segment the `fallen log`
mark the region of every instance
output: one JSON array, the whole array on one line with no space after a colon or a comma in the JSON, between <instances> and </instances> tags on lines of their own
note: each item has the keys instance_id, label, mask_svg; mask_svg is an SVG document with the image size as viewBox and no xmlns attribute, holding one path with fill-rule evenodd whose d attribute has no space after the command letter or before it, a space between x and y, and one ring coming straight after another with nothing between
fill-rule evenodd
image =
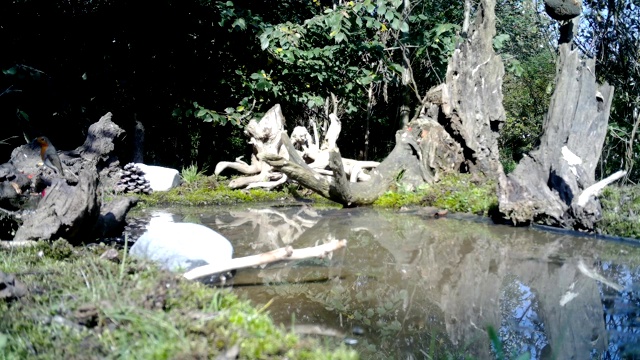
<instances>
[{"instance_id":1,"label":"fallen log","mask_svg":"<svg viewBox=\"0 0 640 360\"><path fill-rule=\"evenodd\" d=\"M226 262L217 264L209 264L195 268L183 274L184 278L191 280L238 269L252 267L280 261L300 260L315 257L322 258L328 255L332 252L346 246L347 240L333 240L327 243L313 247L305 248L296 250L289 246L261 254L239 258L232 259Z\"/></svg>"},{"instance_id":2,"label":"fallen log","mask_svg":"<svg viewBox=\"0 0 640 360\"><path fill-rule=\"evenodd\" d=\"M396 132L396 146L384 161L370 173L371 180L366 182L350 182L346 174L338 147L329 150L330 157L329 168L334 173L332 177L321 176L307 165L294 149L286 133L281 134L282 143L290 155L288 160L278 155L267 153L260 154L259 157L275 169L282 172L305 187L310 189L321 195L346 207L369 205L388 190L393 183L399 181L416 187L428 180L428 174L420 160L421 154L420 146L415 139L415 133L419 133L418 129Z\"/></svg>"}]
</instances>

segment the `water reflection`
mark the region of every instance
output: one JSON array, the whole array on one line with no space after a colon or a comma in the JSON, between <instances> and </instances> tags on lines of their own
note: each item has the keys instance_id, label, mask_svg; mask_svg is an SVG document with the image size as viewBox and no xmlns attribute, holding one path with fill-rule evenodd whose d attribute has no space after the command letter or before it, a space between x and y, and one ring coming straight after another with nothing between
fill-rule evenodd
<instances>
[{"instance_id":1,"label":"water reflection","mask_svg":"<svg viewBox=\"0 0 640 360\"><path fill-rule=\"evenodd\" d=\"M490 225L485 223L447 218L437 220L419 210L401 213L368 209L342 210L316 210L305 207L252 209L224 208L174 211L177 221L188 221L189 217L222 233L234 244L235 256L245 256L289 245L299 248L316 245L335 239L348 239L348 247L328 258L240 271L234 280L234 290L261 306L274 299L269 311L276 321L285 324L316 325L359 340L355 346L365 359L412 359L472 356L478 358L492 358L495 350L490 344L487 327L493 327L501 339L501 347L507 356L528 352L535 359L640 358L638 327L640 319L638 296L640 252L630 245L532 230ZM362 337L348 335L354 327L365 330Z\"/></svg>"}]
</instances>

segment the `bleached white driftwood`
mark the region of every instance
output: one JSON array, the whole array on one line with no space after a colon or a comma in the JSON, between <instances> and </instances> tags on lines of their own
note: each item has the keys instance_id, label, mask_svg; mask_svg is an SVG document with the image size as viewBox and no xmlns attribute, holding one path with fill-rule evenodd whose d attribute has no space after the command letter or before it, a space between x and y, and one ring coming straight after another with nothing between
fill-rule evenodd
<instances>
[{"instance_id":1,"label":"bleached white driftwood","mask_svg":"<svg viewBox=\"0 0 640 360\"><path fill-rule=\"evenodd\" d=\"M587 188L578 196L577 206L584 207L592 196L597 196L600 192L604 188L611 183L625 176L627 171L621 170L592 185Z\"/></svg>"},{"instance_id":2,"label":"bleached white driftwood","mask_svg":"<svg viewBox=\"0 0 640 360\"><path fill-rule=\"evenodd\" d=\"M298 260L315 257L322 258L332 252L346 246L347 240L333 240L327 243L313 247L305 248L296 250L289 246L261 254L239 258L232 259L226 262L217 264L210 264L198 267L186 272L183 276L188 279L191 280L236 269L251 267L285 260Z\"/></svg>"}]
</instances>

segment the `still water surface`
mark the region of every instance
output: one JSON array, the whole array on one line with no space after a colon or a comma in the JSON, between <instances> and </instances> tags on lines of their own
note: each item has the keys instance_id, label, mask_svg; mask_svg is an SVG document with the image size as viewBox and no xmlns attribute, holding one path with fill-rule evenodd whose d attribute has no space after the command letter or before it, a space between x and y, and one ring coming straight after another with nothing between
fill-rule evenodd
<instances>
[{"instance_id":1,"label":"still water surface","mask_svg":"<svg viewBox=\"0 0 640 360\"><path fill-rule=\"evenodd\" d=\"M400 212L369 209L318 210L306 206L264 207L221 207L162 210L173 214L174 221L199 223L211 227L228 238L234 246L234 257L251 255L290 245L296 248L309 247L335 239L348 239L348 246L328 258L278 264L263 268L240 270L233 280L232 290L260 307L272 301L268 309L275 321L303 333L314 333L328 343L347 342L359 351L362 359L423 359L473 356L480 359L495 358L495 351L489 339L488 328L495 329L507 358L515 358L514 354L530 353L532 359L640 359L640 248L631 244L536 230L493 225L478 219L456 216L434 219L426 209ZM153 216L154 210L141 216Z\"/></svg>"}]
</instances>

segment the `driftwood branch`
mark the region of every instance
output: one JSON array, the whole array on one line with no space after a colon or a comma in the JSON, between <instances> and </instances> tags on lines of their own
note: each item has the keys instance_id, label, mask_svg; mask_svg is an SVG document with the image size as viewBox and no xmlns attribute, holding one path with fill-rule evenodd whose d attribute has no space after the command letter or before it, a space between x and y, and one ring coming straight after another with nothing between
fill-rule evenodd
<instances>
[{"instance_id":1,"label":"driftwood branch","mask_svg":"<svg viewBox=\"0 0 640 360\"><path fill-rule=\"evenodd\" d=\"M300 249L294 249L290 246L285 247L261 254L233 259L221 264L210 264L195 268L187 272L183 276L188 279L191 280L232 270L262 265L279 261L288 260L298 260L316 257L323 258L333 251L337 250L346 246L347 240L332 240L332 241L318 246Z\"/></svg>"},{"instance_id":2,"label":"driftwood branch","mask_svg":"<svg viewBox=\"0 0 640 360\"><path fill-rule=\"evenodd\" d=\"M621 170L594 184L590 186L583 191L578 198L577 205L583 208L591 198L597 196L600 192L600 191L613 182L625 176L627 172L623 170Z\"/></svg>"}]
</instances>

